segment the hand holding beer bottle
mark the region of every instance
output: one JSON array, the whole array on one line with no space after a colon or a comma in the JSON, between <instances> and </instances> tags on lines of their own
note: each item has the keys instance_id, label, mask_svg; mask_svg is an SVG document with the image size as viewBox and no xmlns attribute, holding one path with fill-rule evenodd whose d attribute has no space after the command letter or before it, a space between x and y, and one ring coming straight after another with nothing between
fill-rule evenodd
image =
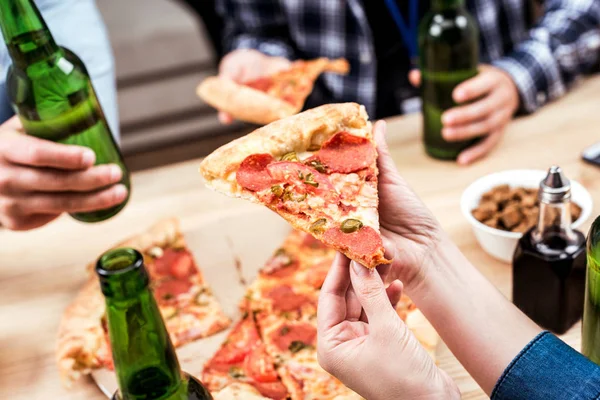
<instances>
[{"instance_id":1,"label":"hand holding beer bottle","mask_svg":"<svg viewBox=\"0 0 600 400\"><path fill-rule=\"evenodd\" d=\"M0 4L0 27L12 61L12 65L8 72L7 81L8 95L27 135L55 142L86 147L94 153L92 162L96 165L115 164L121 171L120 183L129 191L129 174L109 127L92 85L89 75L81 60L73 53L57 45L37 8L32 0L3 0ZM96 222L105 220L117 214L127 204L127 196L120 203L105 209L95 209L72 207L72 203L65 204L76 210L68 210L75 219L85 222ZM20 204L10 207L13 214L23 213ZM50 210L40 209L41 214L57 212L55 207ZM61 169L61 165L56 162L51 167ZM60 188L65 192L71 191L68 186ZM122 192L122 187L115 190ZM24 165L32 165L26 161Z\"/></svg>"},{"instance_id":2,"label":"hand holding beer bottle","mask_svg":"<svg viewBox=\"0 0 600 400\"><path fill-rule=\"evenodd\" d=\"M411 84L422 87L425 148L432 157L443 159L456 159L459 164L469 164L489 153L499 142L502 137L505 126L511 120L519 105L519 96L517 88L511 77L501 69L488 65L479 65L478 30L475 22L464 6L464 0L433 0L431 11L424 17L419 34L421 71L412 71L410 75Z\"/></svg>"},{"instance_id":3,"label":"hand holding beer bottle","mask_svg":"<svg viewBox=\"0 0 600 400\"><path fill-rule=\"evenodd\" d=\"M0 226L13 230L30 230L45 225L65 212L71 213L91 211L113 207L123 203L127 197L127 187L118 184L122 178L122 172L118 165L104 165L94 166L95 156L93 151L85 147L60 144L25 135L19 117L13 117L0 126Z\"/></svg>"}]
</instances>

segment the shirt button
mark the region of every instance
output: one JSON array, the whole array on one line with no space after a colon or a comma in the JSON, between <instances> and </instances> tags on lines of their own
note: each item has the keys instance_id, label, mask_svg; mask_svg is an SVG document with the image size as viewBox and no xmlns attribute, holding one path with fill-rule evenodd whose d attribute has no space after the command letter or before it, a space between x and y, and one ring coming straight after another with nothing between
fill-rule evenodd
<instances>
[{"instance_id":1,"label":"shirt button","mask_svg":"<svg viewBox=\"0 0 600 400\"><path fill-rule=\"evenodd\" d=\"M536 97L536 99L538 106L541 106L545 104L547 100L547 97L545 93L541 92L539 92Z\"/></svg>"},{"instance_id":2,"label":"shirt button","mask_svg":"<svg viewBox=\"0 0 600 400\"><path fill-rule=\"evenodd\" d=\"M361 64L367 64L371 63L371 58L370 54L366 53L361 53L360 58L359 57Z\"/></svg>"}]
</instances>

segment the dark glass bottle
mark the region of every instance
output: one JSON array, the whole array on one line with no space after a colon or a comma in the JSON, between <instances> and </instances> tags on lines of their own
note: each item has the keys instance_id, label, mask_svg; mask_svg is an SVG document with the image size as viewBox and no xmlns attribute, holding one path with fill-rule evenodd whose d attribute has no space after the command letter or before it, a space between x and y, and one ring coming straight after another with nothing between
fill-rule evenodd
<instances>
[{"instance_id":1,"label":"dark glass bottle","mask_svg":"<svg viewBox=\"0 0 600 400\"><path fill-rule=\"evenodd\" d=\"M447 142L442 136L442 114L447 110L456 106L452 96L454 89L461 83L477 75L479 59L478 30L476 23L464 6L464 0L432 0L431 10L424 16L419 29L419 60L422 79L421 87L424 139L425 149L430 156L440 159L455 160L461 151L475 143L479 139L457 142Z\"/></svg>"},{"instance_id":2,"label":"dark glass bottle","mask_svg":"<svg viewBox=\"0 0 600 400\"><path fill-rule=\"evenodd\" d=\"M600 216L593 223L588 235L587 242L587 269L585 299L582 334L582 353L595 363L600 364Z\"/></svg>"},{"instance_id":3,"label":"dark glass bottle","mask_svg":"<svg viewBox=\"0 0 600 400\"><path fill-rule=\"evenodd\" d=\"M113 400L201 400L212 399L211 395L198 380L187 374L182 372L173 346L156 302L149 288L149 277L141 254L133 249L124 248L110 251L104 254L97 263L96 270L106 302L106 316L114 363L120 390L113 396Z\"/></svg>"},{"instance_id":4,"label":"dark glass bottle","mask_svg":"<svg viewBox=\"0 0 600 400\"><path fill-rule=\"evenodd\" d=\"M88 73L82 61L72 52L58 46L55 42L42 17L32 0L1 0L0 5L0 27L12 61L7 77L8 94L15 110L19 117L27 134L56 142L85 146L96 152L96 165L113 163L119 165L123 172L122 183L130 190L129 174L97 98ZM121 204L109 209L71 215L76 219L85 222L96 222L105 220L117 214L127 203L128 198Z\"/></svg>"},{"instance_id":5,"label":"dark glass bottle","mask_svg":"<svg viewBox=\"0 0 600 400\"><path fill-rule=\"evenodd\" d=\"M513 301L521 310L542 327L559 334L564 333L581 318L583 310L585 279L585 238L582 233L571 228L570 201L571 197L570 184L559 167L552 167L540 188L540 212L538 224L522 237L515 252L513 262Z\"/></svg>"}]
</instances>

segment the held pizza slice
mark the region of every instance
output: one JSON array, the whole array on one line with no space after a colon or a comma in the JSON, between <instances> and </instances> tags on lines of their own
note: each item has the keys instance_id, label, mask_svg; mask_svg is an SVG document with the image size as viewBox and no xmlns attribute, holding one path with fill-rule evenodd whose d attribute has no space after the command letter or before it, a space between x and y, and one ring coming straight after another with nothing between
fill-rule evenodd
<instances>
[{"instance_id":1,"label":"held pizza slice","mask_svg":"<svg viewBox=\"0 0 600 400\"><path fill-rule=\"evenodd\" d=\"M142 253L151 279L150 284L174 346L178 347L193 340L211 335L224 329L230 325L230 320L223 312L217 300L206 283L189 250L176 220L170 219L158 223L145 233L134 237L115 247L133 247ZM57 362L63 384L68 387L83 374L88 374L94 369L104 368L112 369L112 357L105 320L105 301L92 265L90 265L88 279L77 296L65 311L59 328L57 348Z\"/></svg>"},{"instance_id":2,"label":"held pizza slice","mask_svg":"<svg viewBox=\"0 0 600 400\"><path fill-rule=\"evenodd\" d=\"M216 150L201 163L200 170L207 186L228 195L247 199L266 206L280 215L296 228L311 234L319 240L369 268L391 262L384 257L384 250L379 230L377 153L370 123L364 107L354 103L347 103L322 106L276 122L255 131Z\"/></svg>"},{"instance_id":3,"label":"held pizza slice","mask_svg":"<svg viewBox=\"0 0 600 400\"><path fill-rule=\"evenodd\" d=\"M349 70L349 64L345 59L330 60L325 57L308 61L297 61L291 64L290 68L269 76L241 84L222 77L210 77L204 80L197 88L197 94L210 105L220 110L228 113L238 120L264 125L285 117L298 113L304 105L306 99L312 91L315 82L320 75L325 72L333 72L339 74L347 74Z\"/></svg>"}]
</instances>

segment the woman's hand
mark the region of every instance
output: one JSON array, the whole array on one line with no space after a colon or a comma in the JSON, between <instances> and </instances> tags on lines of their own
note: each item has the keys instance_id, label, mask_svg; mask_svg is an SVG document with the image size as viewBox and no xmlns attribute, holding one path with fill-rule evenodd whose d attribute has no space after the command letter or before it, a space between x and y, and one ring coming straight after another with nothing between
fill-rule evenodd
<instances>
[{"instance_id":1,"label":"woman's hand","mask_svg":"<svg viewBox=\"0 0 600 400\"><path fill-rule=\"evenodd\" d=\"M455 384L442 370L438 369L425 350L396 313L393 305L400 299L402 284L396 280L386 289L377 271L368 269L338 254L321 290L318 308L318 351L319 361L323 368L338 378L347 386L369 400L388 399L459 399L460 394Z\"/></svg>"},{"instance_id":2,"label":"woman's hand","mask_svg":"<svg viewBox=\"0 0 600 400\"><path fill-rule=\"evenodd\" d=\"M219 75L240 83L248 82L266 76L274 74L290 67L291 62L285 58L268 56L256 50L250 49L239 49L231 52L224 57L219 66ZM235 120L228 114L223 112L219 112L219 119L222 124L230 124Z\"/></svg>"},{"instance_id":3,"label":"woman's hand","mask_svg":"<svg viewBox=\"0 0 600 400\"><path fill-rule=\"evenodd\" d=\"M400 175L390 154L385 140L386 126L385 122L381 121L375 124L374 131L374 136L377 143L379 176L379 208L381 232L383 236L388 258L394 258L391 265L378 267L387 284L394 279L401 279L409 295L412 291L423 279L426 273L426 269L432 264L429 260L434 256L439 244L446 236L436 219Z\"/></svg>"}]
</instances>

